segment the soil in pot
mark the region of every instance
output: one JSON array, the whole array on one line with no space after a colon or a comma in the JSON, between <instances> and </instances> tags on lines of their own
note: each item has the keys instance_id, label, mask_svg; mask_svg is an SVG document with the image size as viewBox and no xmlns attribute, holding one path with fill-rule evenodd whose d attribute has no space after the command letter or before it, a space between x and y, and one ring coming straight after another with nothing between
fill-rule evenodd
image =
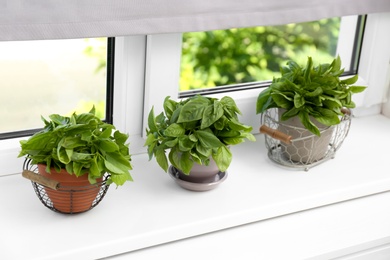
<instances>
[{"instance_id":1,"label":"soil in pot","mask_svg":"<svg viewBox=\"0 0 390 260\"><path fill-rule=\"evenodd\" d=\"M305 128L298 117L294 117L284 121L279 120L278 130L292 137L293 142L290 144L281 143L282 155L289 161L305 164L310 164L318 161L324 158L329 151L329 145L333 136L334 126L329 127L322 124L311 118L312 122L318 127L321 133L321 136L317 136ZM282 109L278 109L279 117L286 110Z\"/></svg>"},{"instance_id":2,"label":"soil in pot","mask_svg":"<svg viewBox=\"0 0 390 260\"><path fill-rule=\"evenodd\" d=\"M47 178L53 179L58 182L59 182L60 188L57 190L45 187L45 191L52 202L55 209L60 212L65 213L78 213L86 211L90 209L100 189L99 185L92 185L89 183L87 174L79 177L69 174L64 168L60 172L56 172L53 168L50 173L46 173L46 165L38 164L38 173ZM102 178L97 180L98 182L102 182Z\"/></svg>"}]
</instances>

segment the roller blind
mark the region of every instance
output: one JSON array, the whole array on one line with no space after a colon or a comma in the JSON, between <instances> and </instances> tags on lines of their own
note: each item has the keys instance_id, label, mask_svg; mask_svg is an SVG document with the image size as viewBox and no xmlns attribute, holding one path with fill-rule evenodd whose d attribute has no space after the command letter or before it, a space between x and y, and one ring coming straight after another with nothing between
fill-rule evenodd
<instances>
[{"instance_id":1,"label":"roller blind","mask_svg":"<svg viewBox=\"0 0 390 260\"><path fill-rule=\"evenodd\" d=\"M267 25L273 25L316 20L330 17L390 11L390 0L250 0L198 0L194 1L186 0L0 0L0 41L79 38L96 37L108 37L144 34L154 34L210 30Z\"/></svg>"}]
</instances>

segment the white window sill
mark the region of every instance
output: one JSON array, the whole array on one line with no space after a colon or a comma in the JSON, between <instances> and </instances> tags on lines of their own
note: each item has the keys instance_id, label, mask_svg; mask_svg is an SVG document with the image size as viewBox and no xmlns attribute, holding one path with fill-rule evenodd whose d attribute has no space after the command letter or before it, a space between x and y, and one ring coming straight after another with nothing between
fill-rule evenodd
<instances>
[{"instance_id":1,"label":"white window sill","mask_svg":"<svg viewBox=\"0 0 390 260\"><path fill-rule=\"evenodd\" d=\"M251 223L262 223L278 217L309 210L324 206L390 191L389 159L390 131L390 119L380 115L360 118L353 118L350 132L335 158L311 169L308 172L284 169L277 166L268 159L263 135L256 135L258 142L248 142L232 147L233 159L226 181L214 190L200 193L187 191L177 186L169 176L160 169L154 160L149 162L146 154L135 155L132 162L134 167L132 174L134 181L116 189L112 186L100 205L88 212L72 216L55 213L44 207L36 196L30 182L18 175L0 177L0 215L1 245L0 259L93 259L115 255ZM237 241L237 247L246 241Z\"/></svg>"}]
</instances>

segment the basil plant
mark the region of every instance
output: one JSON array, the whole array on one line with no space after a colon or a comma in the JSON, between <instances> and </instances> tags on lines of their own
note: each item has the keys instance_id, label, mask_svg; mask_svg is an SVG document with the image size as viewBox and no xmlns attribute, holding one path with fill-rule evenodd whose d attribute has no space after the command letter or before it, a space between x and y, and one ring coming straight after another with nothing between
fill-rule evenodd
<instances>
[{"instance_id":1,"label":"basil plant","mask_svg":"<svg viewBox=\"0 0 390 260\"><path fill-rule=\"evenodd\" d=\"M281 68L281 78L274 78L271 85L260 93L257 100L256 109L257 114L262 113L271 108L283 108L287 110L280 116L282 121L298 116L304 127L316 135L320 137L320 132L317 126L312 122L312 118L317 121L327 126L336 125L340 123L340 118L343 114L341 109L346 108L354 108L355 104L352 100L352 94L363 92L366 87L360 86L350 86L358 81L358 75L343 80L339 78L345 70L341 68L341 60L339 56L329 64L320 64L314 67L312 57L308 57L307 63L305 67L300 67L296 62L292 61L287 62L287 66Z\"/></svg>"},{"instance_id":2,"label":"basil plant","mask_svg":"<svg viewBox=\"0 0 390 260\"><path fill-rule=\"evenodd\" d=\"M47 120L42 117L45 127L40 131L36 133L27 140L20 141L21 147L19 157L24 156L30 159L32 164L45 164L47 173L52 167L58 172L63 168L70 174L74 174L77 176L88 174L89 183L93 184L106 173L110 174L107 184L115 183L117 186L122 185L127 181L133 181L129 172L132 168L130 163L131 157L129 150L129 144L126 143L128 136L118 130L114 131L115 127L112 125L104 122L95 115L95 108L93 107L89 113L78 114L74 113L69 117L53 114L49 116L50 120Z\"/></svg>"},{"instance_id":3,"label":"basil plant","mask_svg":"<svg viewBox=\"0 0 390 260\"><path fill-rule=\"evenodd\" d=\"M224 97L220 100L213 98L198 95L178 102L166 97L163 105L164 111L155 117L154 112L154 108L151 109L148 118L147 138L144 145L148 147L149 161L154 155L160 167L166 172L168 168L168 160L173 166L181 171L185 174L189 175L194 163L202 165L208 165L212 157L221 172L226 171L232 160L232 154L228 146L239 144L245 140L255 141L255 137L251 134L252 128L239 122L237 115L241 113L233 99L229 97Z\"/></svg>"}]
</instances>

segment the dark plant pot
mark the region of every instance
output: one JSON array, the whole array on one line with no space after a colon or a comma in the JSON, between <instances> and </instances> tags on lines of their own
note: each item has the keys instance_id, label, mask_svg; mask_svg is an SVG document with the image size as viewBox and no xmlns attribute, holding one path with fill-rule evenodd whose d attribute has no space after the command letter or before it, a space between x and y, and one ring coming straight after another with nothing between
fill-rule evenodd
<instances>
[{"instance_id":1,"label":"dark plant pot","mask_svg":"<svg viewBox=\"0 0 390 260\"><path fill-rule=\"evenodd\" d=\"M51 169L51 173L46 173L46 165L42 164L38 164L38 170L39 174L47 178L52 179L58 182L60 188L56 190L46 187L45 186L45 190L48 196L52 202L54 208L60 212L65 213L78 213L83 212L89 210L92 206L92 204L99 192L100 188L98 185L92 185L89 183L87 174L79 177L75 175L71 175L64 169L57 173L54 169ZM101 182L103 178L101 178L96 181Z\"/></svg>"},{"instance_id":2,"label":"dark plant pot","mask_svg":"<svg viewBox=\"0 0 390 260\"><path fill-rule=\"evenodd\" d=\"M186 181L196 183L207 183L214 182L219 171L218 167L215 162L212 158L210 158L210 162L208 166L202 165L200 165L196 163L194 163L193 167L191 170L189 175L184 174L184 173L179 170L178 169L179 178Z\"/></svg>"}]
</instances>

